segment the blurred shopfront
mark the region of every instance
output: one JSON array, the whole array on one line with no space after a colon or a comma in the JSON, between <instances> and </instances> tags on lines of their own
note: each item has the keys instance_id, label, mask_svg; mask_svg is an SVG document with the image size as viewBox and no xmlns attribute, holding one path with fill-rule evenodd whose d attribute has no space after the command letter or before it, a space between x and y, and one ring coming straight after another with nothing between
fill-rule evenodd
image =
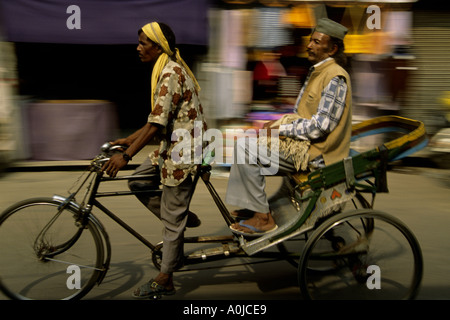
<instances>
[{"instance_id":1,"label":"blurred shopfront","mask_svg":"<svg viewBox=\"0 0 450 320\"><path fill-rule=\"evenodd\" d=\"M89 160L98 153L101 144L133 131L144 124L149 113L150 70L139 61L136 50L139 28L151 21L162 21L170 25L176 34L182 55L188 63L193 63L198 53L204 53L208 39L208 0L175 0L171 1L149 0L103 1L80 0L75 2L59 1L14 0L0 2L0 30L2 35L1 58L1 94L8 88L8 99L4 95L0 96L0 105L9 100L8 109L0 107L0 147L9 148L8 157L14 160ZM16 80L10 85L4 87L6 77ZM8 144L2 142L7 136Z\"/></svg>"},{"instance_id":2,"label":"blurred shopfront","mask_svg":"<svg viewBox=\"0 0 450 320\"><path fill-rule=\"evenodd\" d=\"M0 173L9 164L16 155L17 145L14 136L20 132L16 125L19 121L15 112L16 107L15 98L17 95L17 88L18 84L17 73L15 68L16 64L16 58L13 45L9 43L2 41L1 28L0 26Z\"/></svg>"},{"instance_id":3,"label":"blurred shopfront","mask_svg":"<svg viewBox=\"0 0 450 320\"><path fill-rule=\"evenodd\" d=\"M381 1L375 2L353 1L317 1L223 0L216 2L216 6L210 10L210 42L209 53L202 69L208 84L207 96L209 105L218 126L227 128L244 126L259 127L263 122L280 117L284 113L292 111L296 98L310 66L306 58L306 48L311 32L319 18L328 17L348 27L349 32L345 40L346 53L349 57L348 70L352 77L355 121L383 114L400 114L405 103L409 72L414 69L414 57L412 52L413 8L415 1Z\"/></svg>"},{"instance_id":4,"label":"blurred shopfront","mask_svg":"<svg viewBox=\"0 0 450 320\"><path fill-rule=\"evenodd\" d=\"M213 97L211 106L217 106L216 118L220 124L241 126L245 124L258 127L261 122L278 117L283 113L290 111L309 67L305 51L311 31L319 17L328 17L348 27L349 32L345 40L346 53L349 57L349 71L352 77L354 114L354 121L385 114L397 114L425 121L429 134L433 134L441 127L446 125L445 115L449 111L442 98L450 92L450 58L449 51L450 27L449 10L439 1L396 0L376 1L322 1L244 0L221 0L212 12L210 37L214 40L210 44L207 72L214 69L215 77L222 73L222 81L214 86L214 79L208 82L213 88L207 92ZM215 95L223 87L227 88L227 94ZM226 101L223 96L231 97Z\"/></svg>"},{"instance_id":5,"label":"blurred shopfront","mask_svg":"<svg viewBox=\"0 0 450 320\"><path fill-rule=\"evenodd\" d=\"M411 51L414 57L410 64L414 67L408 72L407 91L405 98L405 103L402 109L403 113L413 118L421 120L426 124L427 131L431 136L444 127L449 127L450 119L450 104L448 99L450 88L450 11L443 1L421 1L415 6L412 33L412 38Z\"/></svg>"},{"instance_id":6,"label":"blurred shopfront","mask_svg":"<svg viewBox=\"0 0 450 320\"><path fill-rule=\"evenodd\" d=\"M395 0L375 1L230 0L189 0L163 1L156 0L100 1L83 0L77 1L81 10L81 30L67 30L67 5L57 1L39 2L31 0L1 1L0 13L5 39L16 55L18 64L11 69L16 73L14 88L18 96L15 115L21 115L36 107L36 103L47 103L47 111L57 106L71 108L81 101L105 103L103 110L110 109L109 119L116 119L115 126L106 126L101 139L114 135L124 134L141 126L146 120L149 103L149 70L142 66L136 54L137 29L150 20L165 21L173 27L183 57L192 67L202 87L201 98L210 127L225 129L259 127L265 121L278 118L284 113L292 111L296 98L310 66L304 53L312 29L320 17L328 17L348 27L349 32L345 40L353 89L354 121L383 114L398 114L425 121L428 132L433 133L442 125L442 95L450 90L450 21L447 8L435 1ZM18 136L16 159L33 159L30 127L24 120L18 121L13 121L24 137ZM91 147L95 150L97 141L91 140Z\"/></svg>"}]
</instances>

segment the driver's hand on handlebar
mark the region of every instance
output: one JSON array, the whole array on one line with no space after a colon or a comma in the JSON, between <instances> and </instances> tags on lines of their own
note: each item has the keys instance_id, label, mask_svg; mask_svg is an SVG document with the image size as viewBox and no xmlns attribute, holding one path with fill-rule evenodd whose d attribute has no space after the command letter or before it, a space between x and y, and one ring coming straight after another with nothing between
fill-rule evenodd
<instances>
[{"instance_id":1,"label":"driver's hand on handlebar","mask_svg":"<svg viewBox=\"0 0 450 320\"><path fill-rule=\"evenodd\" d=\"M112 146L117 145L121 145L130 146L130 145L129 141L125 138L121 138L111 142L109 142ZM117 149L117 150L121 151L125 151L121 148Z\"/></svg>"},{"instance_id":2,"label":"driver's hand on handlebar","mask_svg":"<svg viewBox=\"0 0 450 320\"><path fill-rule=\"evenodd\" d=\"M122 168L126 166L127 162L123 157L121 153L120 154L116 154L111 157L108 162L105 163L102 168L102 171L106 172L109 176L113 178L117 176L117 174Z\"/></svg>"}]
</instances>

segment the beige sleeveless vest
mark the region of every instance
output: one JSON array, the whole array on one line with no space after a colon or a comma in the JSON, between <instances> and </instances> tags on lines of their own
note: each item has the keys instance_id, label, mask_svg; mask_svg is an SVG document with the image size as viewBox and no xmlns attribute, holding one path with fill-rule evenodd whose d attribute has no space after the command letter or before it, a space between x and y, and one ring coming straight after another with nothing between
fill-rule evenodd
<instances>
[{"instance_id":1,"label":"beige sleeveless vest","mask_svg":"<svg viewBox=\"0 0 450 320\"><path fill-rule=\"evenodd\" d=\"M311 74L308 85L303 94L298 107L298 113L300 117L310 119L317 111L321 98L321 93L333 78L337 76L341 76L345 78L348 87L345 104L344 112L338 125L325 139L318 141L311 141L311 145L309 151L310 158L311 160L322 154L326 165L328 165L341 160L349 155L352 121L352 94L350 78L347 72L332 59L317 67Z\"/></svg>"}]
</instances>

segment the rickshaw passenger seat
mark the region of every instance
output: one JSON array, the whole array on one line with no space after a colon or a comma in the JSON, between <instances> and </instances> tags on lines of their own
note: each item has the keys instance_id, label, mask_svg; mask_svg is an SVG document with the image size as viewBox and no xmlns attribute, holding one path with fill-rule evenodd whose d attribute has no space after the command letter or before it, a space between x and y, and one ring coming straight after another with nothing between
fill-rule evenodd
<instances>
[{"instance_id":1,"label":"rickshaw passenger seat","mask_svg":"<svg viewBox=\"0 0 450 320\"><path fill-rule=\"evenodd\" d=\"M291 177L297 185L306 182L311 171L303 171L301 172L297 172L290 175ZM353 149L350 149L349 153L349 157L353 157L359 154L359 152Z\"/></svg>"}]
</instances>

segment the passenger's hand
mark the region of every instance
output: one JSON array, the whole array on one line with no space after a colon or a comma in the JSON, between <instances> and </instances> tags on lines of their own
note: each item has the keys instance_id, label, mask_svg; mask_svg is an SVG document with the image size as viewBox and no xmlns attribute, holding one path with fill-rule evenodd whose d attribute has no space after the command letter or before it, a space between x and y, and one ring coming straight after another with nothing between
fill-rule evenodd
<instances>
[{"instance_id":1,"label":"passenger's hand","mask_svg":"<svg viewBox=\"0 0 450 320\"><path fill-rule=\"evenodd\" d=\"M264 129L268 129L272 126L271 125L276 121L273 120L269 121L265 123L264 123L263 127Z\"/></svg>"},{"instance_id":2,"label":"passenger's hand","mask_svg":"<svg viewBox=\"0 0 450 320\"><path fill-rule=\"evenodd\" d=\"M276 122L274 121L269 121L264 124L263 129L266 130L266 136L269 137L271 136L271 131L274 130L278 130L279 127L278 126L274 126L272 125Z\"/></svg>"},{"instance_id":3,"label":"passenger's hand","mask_svg":"<svg viewBox=\"0 0 450 320\"><path fill-rule=\"evenodd\" d=\"M109 161L104 164L102 168L102 171L106 172L109 176L113 178L116 177L118 172L124 167L125 167L128 162L123 158L122 154L116 154L111 157Z\"/></svg>"}]
</instances>

